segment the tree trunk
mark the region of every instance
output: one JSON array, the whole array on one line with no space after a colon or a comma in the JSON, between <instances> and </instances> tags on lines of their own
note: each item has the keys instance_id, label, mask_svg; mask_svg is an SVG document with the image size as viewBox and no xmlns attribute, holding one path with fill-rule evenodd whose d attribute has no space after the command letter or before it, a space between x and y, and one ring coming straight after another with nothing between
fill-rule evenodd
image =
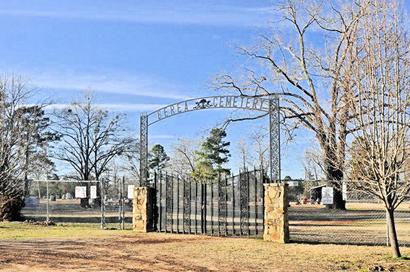
<instances>
[{"instance_id":1,"label":"tree trunk","mask_svg":"<svg viewBox=\"0 0 410 272\"><path fill-rule=\"evenodd\" d=\"M334 187L334 200L333 205L326 205L327 208L331 209L335 209L346 210L346 204L343 199L341 182L343 179L344 174L341 166L339 161L341 156L337 156L336 151L331 147L329 145L324 139L320 138L318 139L321 140L321 145L324 152L324 169L327 181L327 186Z\"/></svg>"},{"instance_id":2,"label":"tree trunk","mask_svg":"<svg viewBox=\"0 0 410 272\"><path fill-rule=\"evenodd\" d=\"M393 252L393 256L397 258L401 257L397 235L394 216L394 210L388 209L386 209L386 216L388 228L388 238Z\"/></svg>"},{"instance_id":3,"label":"tree trunk","mask_svg":"<svg viewBox=\"0 0 410 272\"><path fill-rule=\"evenodd\" d=\"M86 188L86 198L81 198L80 201L80 206L83 208L89 208L91 207L89 201L89 190L90 192L89 184L87 183L82 183L81 186L85 186Z\"/></svg>"},{"instance_id":4,"label":"tree trunk","mask_svg":"<svg viewBox=\"0 0 410 272\"><path fill-rule=\"evenodd\" d=\"M332 209L336 209L345 210L346 208L346 202L343 198L342 188L341 183L342 178L343 180L343 173L339 170L338 170L333 167L326 167L327 172L326 175L328 181L327 182L327 186L329 186L334 188L334 200L333 205L326 205L327 208Z\"/></svg>"},{"instance_id":5,"label":"tree trunk","mask_svg":"<svg viewBox=\"0 0 410 272\"><path fill-rule=\"evenodd\" d=\"M334 203L331 208L334 209L346 210L346 202L343 198L342 190L340 188L336 188L336 186L334 186L333 185L334 191ZM339 186L337 186L337 187L341 187Z\"/></svg>"}]
</instances>

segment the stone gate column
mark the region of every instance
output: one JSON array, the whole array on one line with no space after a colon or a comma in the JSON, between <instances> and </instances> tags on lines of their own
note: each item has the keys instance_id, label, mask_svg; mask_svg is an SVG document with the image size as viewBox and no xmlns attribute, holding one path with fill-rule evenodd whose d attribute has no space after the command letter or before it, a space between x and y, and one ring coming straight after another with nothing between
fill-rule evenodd
<instances>
[{"instance_id":1,"label":"stone gate column","mask_svg":"<svg viewBox=\"0 0 410 272\"><path fill-rule=\"evenodd\" d=\"M155 206L154 199L154 195L155 193L153 188L147 187L134 187L133 210L133 230L137 232L144 233L154 230L154 214L153 207Z\"/></svg>"},{"instance_id":2,"label":"stone gate column","mask_svg":"<svg viewBox=\"0 0 410 272\"><path fill-rule=\"evenodd\" d=\"M264 202L264 230L263 239L267 241L272 241L281 243L285 243L289 242L289 236L288 213L288 184L269 183L271 184L264 184L265 189Z\"/></svg>"}]
</instances>

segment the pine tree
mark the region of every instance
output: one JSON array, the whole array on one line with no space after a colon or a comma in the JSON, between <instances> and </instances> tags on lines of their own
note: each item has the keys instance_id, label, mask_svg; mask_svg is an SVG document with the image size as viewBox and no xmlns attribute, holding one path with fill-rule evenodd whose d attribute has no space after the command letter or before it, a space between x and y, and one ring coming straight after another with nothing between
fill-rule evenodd
<instances>
[{"instance_id":1,"label":"pine tree","mask_svg":"<svg viewBox=\"0 0 410 272\"><path fill-rule=\"evenodd\" d=\"M149 164L149 168L155 170L160 170L164 168L165 168L166 164L170 159L168 155L167 155L163 146L159 144L157 144L152 147L150 154Z\"/></svg>"},{"instance_id":2,"label":"pine tree","mask_svg":"<svg viewBox=\"0 0 410 272\"><path fill-rule=\"evenodd\" d=\"M231 143L223 140L227 135L224 129L218 128L212 129L210 134L202 144L201 146L201 150L197 152L198 157L195 163L196 164L195 169L193 173L194 178L200 180L207 179L211 179L215 178L219 174L229 174L230 172L229 168L224 168L223 165L228 162L230 156L228 147Z\"/></svg>"}]
</instances>

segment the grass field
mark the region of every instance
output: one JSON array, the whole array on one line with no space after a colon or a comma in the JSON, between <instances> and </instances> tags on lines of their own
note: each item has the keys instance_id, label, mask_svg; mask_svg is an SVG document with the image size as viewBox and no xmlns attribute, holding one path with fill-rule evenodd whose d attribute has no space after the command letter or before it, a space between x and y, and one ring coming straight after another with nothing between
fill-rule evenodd
<instances>
[{"instance_id":1,"label":"grass field","mask_svg":"<svg viewBox=\"0 0 410 272\"><path fill-rule=\"evenodd\" d=\"M0 271L382 271L377 269L382 268L386 271L410 271L410 261L403 259L391 259L389 248L383 247L354 246L342 245L313 245L292 243L284 245L265 242L259 239L233 238L222 238L203 236L168 234L159 233L137 234L130 231L100 230L97 224L69 224L45 227L19 223L2 223L0 225ZM402 253L410 256L410 248L405 248Z\"/></svg>"}]
</instances>

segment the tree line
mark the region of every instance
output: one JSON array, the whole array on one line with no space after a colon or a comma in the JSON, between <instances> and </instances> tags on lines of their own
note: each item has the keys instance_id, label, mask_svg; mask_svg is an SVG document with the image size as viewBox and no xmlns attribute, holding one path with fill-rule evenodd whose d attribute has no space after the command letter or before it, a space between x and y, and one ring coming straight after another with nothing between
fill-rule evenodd
<instances>
[{"instance_id":1,"label":"tree line","mask_svg":"<svg viewBox=\"0 0 410 272\"><path fill-rule=\"evenodd\" d=\"M33 94L20 78L14 76L0 79L0 201L0 219L17 220L21 218L20 212L24 205L24 198L29 195L32 179L58 179L62 178L78 180L97 180L104 184L104 176L110 168L114 159L120 156L128 158L125 154L134 153L137 149L137 140L129 137L123 123L123 115L111 113L104 109L99 108L93 101L91 96L87 95L83 101L69 104L65 108L52 111L47 109L48 104L33 105L28 103ZM58 176L55 165L56 161L64 162L70 171L62 176ZM85 207L89 205L88 199L83 199L81 204Z\"/></svg>"},{"instance_id":2,"label":"tree line","mask_svg":"<svg viewBox=\"0 0 410 272\"><path fill-rule=\"evenodd\" d=\"M224 176L229 175L231 170L225 166L229 162L230 152L228 148L230 146L230 142L225 140L227 134L225 130L221 128L214 128L210 130L209 136L205 138L198 148L194 145L189 145L185 142L181 141L175 148L175 153L171 161L163 146L159 144L153 146L149 155L149 168L154 171L161 172L164 168L168 168L181 176L190 176L197 182L203 182L215 180L219 176Z\"/></svg>"}]
</instances>

